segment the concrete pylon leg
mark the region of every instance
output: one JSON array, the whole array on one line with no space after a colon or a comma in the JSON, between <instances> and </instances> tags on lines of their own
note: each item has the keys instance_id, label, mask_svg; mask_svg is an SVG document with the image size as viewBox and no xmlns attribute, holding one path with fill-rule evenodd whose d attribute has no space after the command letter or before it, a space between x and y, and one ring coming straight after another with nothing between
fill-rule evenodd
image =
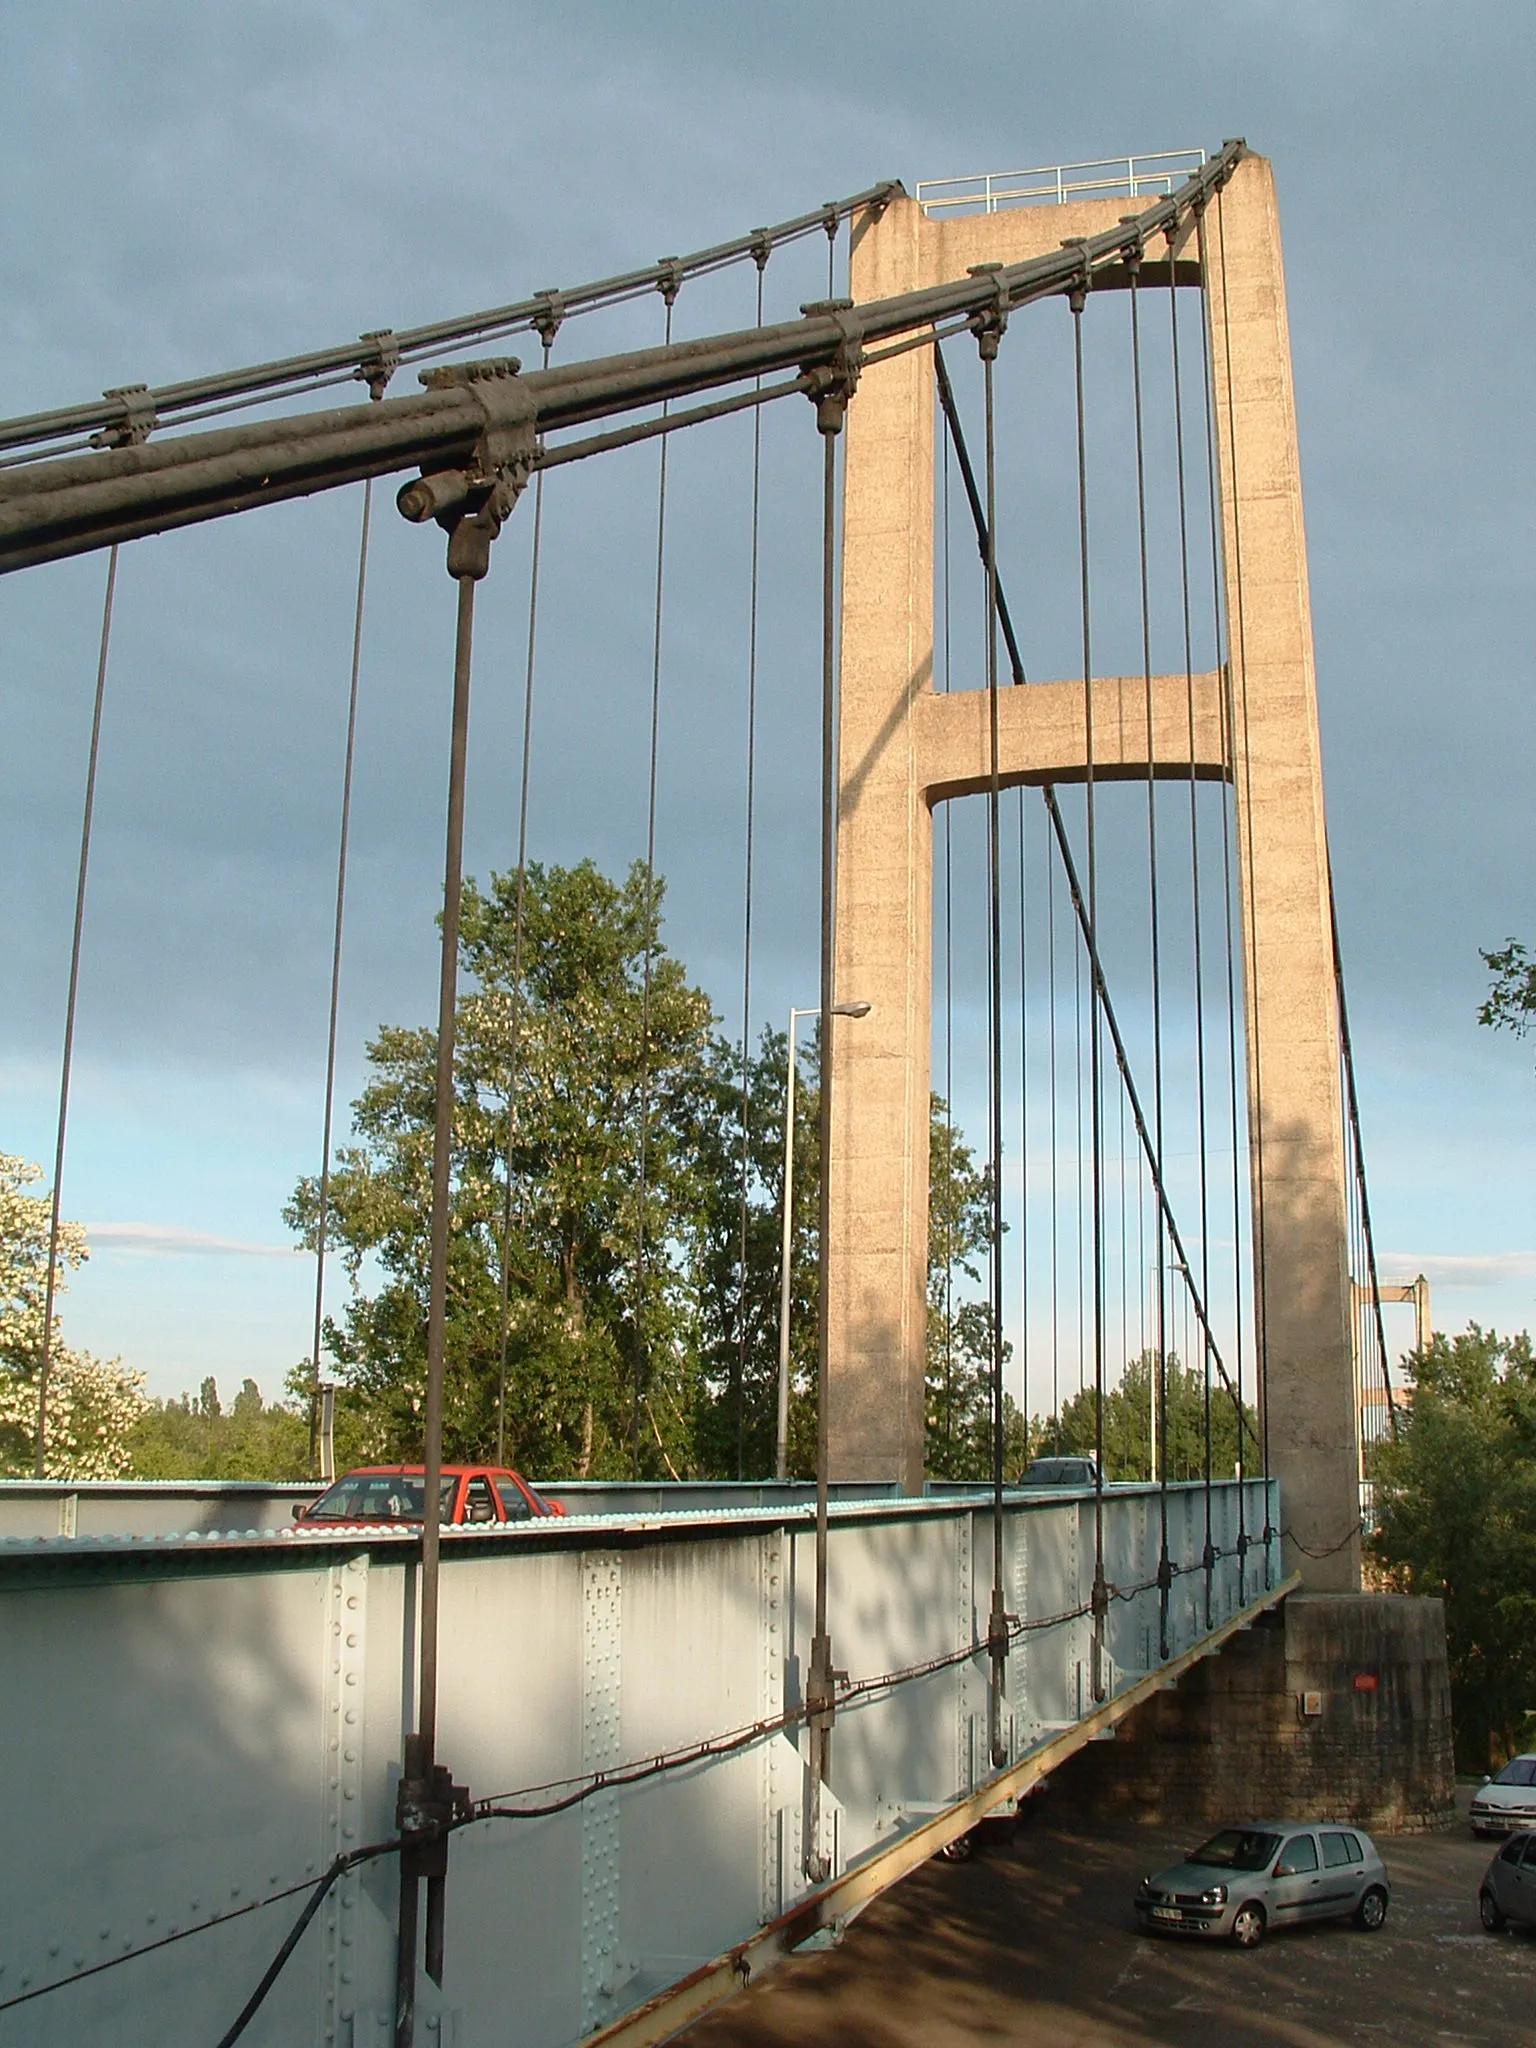
<instances>
[{"instance_id":1,"label":"concrete pylon leg","mask_svg":"<svg viewBox=\"0 0 1536 2048\"><path fill-rule=\"evenodd\" d=\"M905 1492L920 1492L923 1481L931 978L931 815L920 780L915 727L917 700L931 688L933 617L933 371L927 350L866 369L848 413L843 526L836 983L838 1001L869 1001L870 1015L834 1026L829 1317L831 1360L829 1419L831 1477L897 1479ZM922 215L903 205L865 237L855 255L856 295L865 299L906 289L916 278Z\"/></svg>"},{"instance_id":2,"label":"concrete pylon leg","mask_svg":"<svg viewBox=\"0 0 1536 2048\"><path fill-rule=\"evenodd\" d=\"M1251 157L1240 163L1206 220L1211 346L1220 477L1246 1004L1250 1150L1258 1318L1267 1371L1269 1464L1281 1483L1287 1569L1300 1568L1310 1590L1348 1593L1360 1585L1357 1417L1354 1401L1338 1026L1307 562L1278 215L1269 164Z\"/></svg>"}]
</instances>

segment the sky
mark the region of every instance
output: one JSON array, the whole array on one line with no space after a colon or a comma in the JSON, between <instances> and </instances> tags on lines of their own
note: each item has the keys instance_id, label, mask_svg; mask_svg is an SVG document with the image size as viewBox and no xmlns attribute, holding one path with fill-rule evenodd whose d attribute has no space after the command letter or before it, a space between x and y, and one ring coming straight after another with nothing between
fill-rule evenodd
<instances>
[{"instance_id":1,"label":"sky","mask_svg":"<svg viewBox=\"0 0 1536 2048\"><path fill-rule=\"evenodd\" d=\"M1232 0L1203 20L1174 5L858 4L473 6L448 0L63 1L0 19L0 411L8 416L465 311L693 249L869 185L1196 146L1241 133L1276 166L1305 490L1330 836L1383 1276L1429 1275L1439 1327L1536 1320L1536 1087L1530 1047L1477 1028L1483 948L1535 933L1528 796L1533 750L1533 419L1527 396L1536 289L1511 141L1527 131L1536 19L1527 5ZM63 1205L90 1226L92 1258L64 1301L67 1339L141 1370L154 1394L253 1376L272 1394L308 1346L312 1272L283 1229L282 1202L318 1159L330 916L361 496L351 490L128 548L118 573ZM0 581L0 1151L51 1159L79 820L105 565L95 556ZM341 1018L339 1105L356 1093L371 1032L432 1014L453 608L436 537L403 526L382 489L375 501ZM548 492L531 839L535 856L618 867L642 852L655 541L655 451L637 450ZM738 421L672 457L657 863L670 879L668 939L738 1031L749 429ZM780 409L765 424L754 1030L815 997L816 437ZM527 578L527 520L504 537L480 604L466 864L472 874L512 864ZM1064 546L1064 326L1021 343L1010 389L1012 447L1045 450L998 529ZM750 271L684 291L679 334L750 321ZM1036 575L1031 624L1044 673L1067 673L1072 590ZM785 312L825 291L824 250L809 246L770 265L770 306ZM584 322L578 343L595 351L659 339L659 302ZM974 918L961 920L957 1044L974 1056L982 991ZM1100 365L1104 492L1124 451L1108 354ZM979 1068L962 1058L955 1105L973 1136L985 1125Z\"/></svg>"}]
</instances>

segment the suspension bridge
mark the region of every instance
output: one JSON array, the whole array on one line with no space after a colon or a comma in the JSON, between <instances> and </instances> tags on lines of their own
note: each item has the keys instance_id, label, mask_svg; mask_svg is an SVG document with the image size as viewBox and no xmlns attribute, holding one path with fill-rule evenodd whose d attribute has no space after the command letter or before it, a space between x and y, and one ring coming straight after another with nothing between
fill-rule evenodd
<instances>
[{"instance_id":1,"label":"suspension bridge","mask_svg":"<svg viewBox=\"0 0 1536 2048\"><path fill-rule=\"evenodd\" d=\"M1268 164L1234 140L1216 152L904 190L893 182L686 257L458 319L0 424L0 570L46 578L49 563L101 550L106 572L64 1037L35 1461L47 1471L53 1285L114 593L128 543L345 486L363 486L356 608L332 957L312 1358L318 1381L353 762L375 480L402 475L398 512L447 544L443 668L451 673L423 1450L431 1499L442 1457L464 832L476 596L520 521L532 527L516 893L521 932L544 508L566 472L649 442L657 452L645 875L654 891L665 686L669 449L751 418L742 1059L752 1026L753 806L763 421L791 415L821 470L793 514L819 541L820 719L801 752L818 763L820 1081L816 1488L574 1500L568 1519L511 1530L82 1534L0 1543L16 1837L0 1915L0 2039L522 2043L659 2040L782 1955L802 1948L1293 1593L1359 1591L1364 1437L1394 1424L1327 851L1300 486L1276 200ZM934 1069L987 1104L990 1486L926 1491L931 1097ZM1005 1379L1093 1399L1097 1481L1065 1496L1004 1485ZM1148 1363L1146 1471L1132 1483L1105 1479L1105 1400L1134 1362ZM644 1466L647 1126L642 1102L634 1266L633 1479ZM678 336L674 324L701 280L740 270L754 293L752 325ZM600 355L571 346L585 316L650 302L660 309L651 345ZM1200 1387L1199 1450L1175 1470L1166 1389L1179 1360ZM779 314L775 272L824 236L826 294ZM987 1027L967 1040L954 1001L974 927ZM537 366L486 349L528 335ZM1216 1469L1219 1427L1235 1432L1235 1471Z\"/></svg>"}]
</instances>

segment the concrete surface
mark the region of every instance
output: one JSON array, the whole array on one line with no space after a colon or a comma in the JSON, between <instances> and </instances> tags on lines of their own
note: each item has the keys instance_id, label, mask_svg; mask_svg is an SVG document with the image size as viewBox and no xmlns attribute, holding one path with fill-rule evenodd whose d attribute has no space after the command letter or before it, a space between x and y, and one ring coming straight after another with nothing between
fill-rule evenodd
<instances>
[{"instance_id":1,"label":"concrete surface","mask_svg":"<svg viewBox=\"0 0 1536 2048\"><path fill-rule=\"evenodd\" d=\"M1054 1820L1049 1810L959 1866L934 1862L869 1909L835 1952L794 1961L679 2037L691 2048L779 2048L779 2044L837 2043L839 2048L960 2048L960 2044L1030 2044L1030 2048L1329 2048L1358 2043L1400 2048L1536 2044L1536 1940L1525 1934L1485 1935L1478 1924L1475 1890L1495 1845L1472 1841L1465 1827L1465 1787L1460 1824L1450 1836L1376 1837L1393 1882L1394 1901L1385 1929L1373 1937L1337 1923L1290 1930L1250 1953L1140 1935L1133 1929L1129 1897L1140 1876L1193 1844L1186 1831L1125 1826L1084 1835Z\"/></svg>"}]
</instances>

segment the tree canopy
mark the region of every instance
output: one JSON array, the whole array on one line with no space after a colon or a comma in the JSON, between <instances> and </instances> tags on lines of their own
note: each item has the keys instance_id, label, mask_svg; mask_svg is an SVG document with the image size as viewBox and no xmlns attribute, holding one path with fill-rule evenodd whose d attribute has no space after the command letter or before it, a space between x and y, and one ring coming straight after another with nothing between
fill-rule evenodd
<instances>
[{"instance_id":1,"label":"tree canopy","mask_svg":"<svg viewBox=\"0 0 1536 2048\"><path fill-rule=\"evenodd\" d=\"M1440 1596L1445 1600L1455 1739L1459 1765L1474 1772L1522 1745L1536 1698L1536 1362L1526 1333L1507 1339L1473 1325L1455 1338L1439 1333L1408 1361L1414 1378L1397 1436L1374 1446L1370 1466L1377 1522L1369 1542L1380 1567L1404 1591Z\"/></svg>"},{"instance_id":2,"label":"tree canopy","mask_svg":"<svg viewBox=\"0 0 1536 2048\"><path fill-rule=\"evenodd\" d=\"M1121 1381L1104 1398L1103 1474L1106 1481L1145 1479L1152 1475L1153 1405L1156 1394L1156 1352L1145 1350L1127 1365ZM1204 1371L1182 1365L1176 1353L1169 1352L1166 1367L1165 1417L1167 1470L1170 1481L1204 1478L1206 1390ZM1210 1391L1211 1467L1213 1478L1230 1478L1237 1470L1239 1454L1237 1410L1233 1398L1213 1372ZM1088 1387L1061 1405L1059 1449L1073 1454L1094 1455L1097 1439L1095 1390ZM1256 1416L1245 1402L1243 1413L1244 1462L1251 1473L1258 1468ZM1040 1425L1052 1451L1058 1448L1056 1429Z\"/></svg>"},{"instance_id":3,"label":"tree canopy","mask_svg":"<svg viewBox=\"0 0 1536 2048\"><path fill-rule=\"evenodd\" d=\"M17 1156L0 1153L0 1475L30 1475L34 1469L40 1373L46 1303L51 1194L27 1192L43 1176L37 1166ZM61 1219L55 1275L55 1311L51 1336L45 1468L47 1476L106 1479L123 1473L131 1462L127 1436L143 1404L141 1376L124 1370L118 1360L102 1361L64 1345L57 1303L69 1273L79 1268L89 1255L82 1225Z\"/></svg>"}]
</instances>

